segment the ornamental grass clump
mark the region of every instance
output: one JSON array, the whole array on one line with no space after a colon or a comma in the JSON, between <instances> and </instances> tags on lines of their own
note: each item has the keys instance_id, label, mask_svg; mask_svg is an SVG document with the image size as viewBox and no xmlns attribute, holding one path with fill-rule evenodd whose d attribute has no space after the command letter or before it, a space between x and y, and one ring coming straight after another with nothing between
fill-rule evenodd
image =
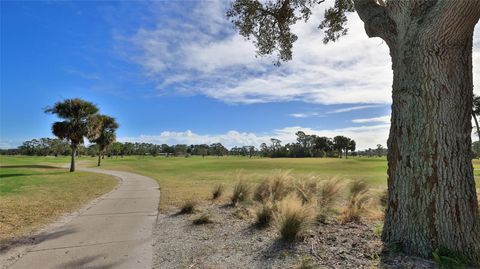
<instances>
[{"instance_id":1,"label":"ornamental grass clump","mask_svg":"<svg viewBox=\"0 0 480 269\"><path fill-rule=\"evenodd\" d=\"M195 202L191 200L187 200L189 201L185 201L183 205L182 205L180 209L179 214L190 214L194 213L196 205L196 202Z\"/></svg>"},{"instance_id":2,"label":"ornamental grass clump","mask_svg":"<svg viewBox=\"0 0 480 269\"><path fill-rule=\"evenodd\" d=\"M256 214L256 225L261 228L264 228L270 226L273 221L275 212L276 206L270 203L267 203L263 204L257 209Z\"/></svg>"},{"instance_id":3,"label":"ornamental grass clump","mask_svg":"<svg viewBox=\"0 0 480 269\"><path fill-rule=\"evenodd\" d=\"M324 222L328 220L335 212L334 208L336 204L340 197L343 185L338 178L331 178L331 179L324 181L321 185L319 189L317 201L318 209L319 207L319 212L318 217L319 221Z\"/></svg>"},{"instance_id":4,"label":"ornamental grass clump","mask_svg":"<svg viewBox=\"0 0 480 269\"><path fill-rule=\"evenodd\" d=\"M369 190L367 182L358 180L360 181L354 181L350 183L347 207L344 213L343 222L358 222L361 220L362 216L366 211L366 208L370 199Z\"/></svg>"},{"instance_id":5,"label":"ornamental grass clump","mask_svg":"<svg viewBox=\"0 0 480 269\"><path fill-rule=\"evenodd\" d=\"M239 203L244 202L250 199L251 189L251 185L246 182L242 180L240 180L235 184L231 198L231 202L233 206L235 206Z\"/></svg>"},{"instance_id":6,"label":"ornamental grass clump","mask_svg":"<svg viewBox=\"0 0 480 269\"><path fill-rule=\"evenodd\" d=\"M294 178L290 175L290 171L276 171L273 175L268 178L256 186L253 196L253 199L258 202L262 203L268 200L275 202L281 200L287 196L292 190L290 186L294 183Z\"/></svg>"},{"instance_id":7,"label":"ornamental grass clump","mask_svg":"<svg viewBox=\"0 0 480 269\"><path fill-rule=\"evenodd\" d=\"M222 195L224 191L225 187L223 184L219 184L215 185L212 191L212 199L215 200L219 199Z\"/></svg>"},{"instance_id":8,"label":"ornamental grass clump","mask_svg":"<svg viewBox=\"0 0 480 269\"><path fill-rule=\"evenodd\" d=\"M302 237L307 231L312 223L311 218L311 211L309 207L305 206L299 198L294 196L290 196L283 200L279 204L278 212L276 215L276 220L279 232L281 239L287 242L293 242Z\"/></svg>"}]
</instances>

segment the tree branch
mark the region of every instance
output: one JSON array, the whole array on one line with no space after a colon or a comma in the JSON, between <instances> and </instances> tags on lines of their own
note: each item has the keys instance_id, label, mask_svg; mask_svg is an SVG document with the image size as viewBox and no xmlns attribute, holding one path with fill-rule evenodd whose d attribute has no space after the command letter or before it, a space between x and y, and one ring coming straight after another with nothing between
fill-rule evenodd
<instances>
[{"instance_id":1,"label":"tree branch","mask_svg":"<svg viewBox=\"0 0 480 269\"><path fill-rule=\"evenodd\" d=\"M354 6L360 18L364 22L366 34L370 37L379 37L386 41L389 45L395 41L397 35L397 31L395 22L389 17L386 11L385 7L379 5L373 0L354 0Z\"/></svg>"}]
</instances>

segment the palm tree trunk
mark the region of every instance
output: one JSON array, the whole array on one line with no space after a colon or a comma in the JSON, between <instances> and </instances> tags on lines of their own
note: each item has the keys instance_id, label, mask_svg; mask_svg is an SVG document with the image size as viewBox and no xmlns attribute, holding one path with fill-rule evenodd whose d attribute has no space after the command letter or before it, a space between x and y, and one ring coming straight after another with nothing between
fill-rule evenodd
<instances>
[{"instance_id":1,"label":"palm tree trunk","mask_svg":"<svg viewBox=\"0 0 480 269\"><path fill-rule=\"evenodd\" d=\"M77 146L73 145L71 147L72 150L71 155L71 161L70 172L74 172L75 170L75 161L76 147Z\"/></svg>"},{"instance_id":2,"label":"palm tree trunk","mask_svg":"<svg viewBox=\"0 0 480 269\"><path fill-rule=\"evenodd\" d=\"M474 112L472 112L472 115L474 119L477 131L477 134L479 138L479 142L480 140L480 129L478 121L476 116Z\"/></svg>"}]
</instances>

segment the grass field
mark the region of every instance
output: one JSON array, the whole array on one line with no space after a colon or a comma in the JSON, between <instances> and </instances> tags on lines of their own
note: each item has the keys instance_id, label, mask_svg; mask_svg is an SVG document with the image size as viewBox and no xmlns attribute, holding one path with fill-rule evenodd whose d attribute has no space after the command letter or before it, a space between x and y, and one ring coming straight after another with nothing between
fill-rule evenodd
<instances>
[{"instance_id":1,"label":"grass field","mask_svg":"<svg viewBox=\"0 0 480 269\"><path fill-rule=\"evenodd\" d=\"M210 198L212 188L215 184L222 183L226 185L227 189L239 179L239 175L244 179L251 182L258 182L272 174L275 169L290 170L293 175L300 178L315 175L322 177L331 177L335 176L345 179L364 179L377 188L385 185L386 175L386 162L384 158L361 158L353 159L313 158L295 159L280 158L276 159L266 158L226 157L209 157L203 158L194 156L189 158L177 157L173 158L157 157L130 157L105 159L102 164L103 168L133 172L152 177L160 183L161 191L161 209L167 209L172 206L177 206L189 199L202 200ZM90 165L95 166L92 158Z\"/></svg>"},{"instance_id":2,"label":"grass field","mask_svg":"<svg viewBox=\"0 0 480 269\"><path fill-rule=\"evenodd\" d=\"M66 169L56 168L52 165L57 165L69 162L68 158L40 157L2 157L0 159L0 248L13 238L21 236L65 213L70 212L96 197L111 190L116 184L116 180L110 176L83 172L69 173Z\"/></svg>"},{"instance_id":3,"label":"grass field","mask_svg":"<svg viewBox=\"0 0 480 269\"><path fill-rule=\"evenodd\" d=\"M387 163L385 158L351 158L347 159L325 158L306 158L302 159L280 158L276 159L266 158L226 157L209 157L203 158L195 156L190 158L176 157L172 158L158 157L145 157L129 156L122 158L105 158L102 162L102 168L133 172L152 177L160 183L161 189L161 209L167 209L172 206L177 206L189 199L202 200L210 198L212 188L215 184L222 183L229 187L238 181L239 174L246 180L252 182L258 182L272 174L276 169L285 170L291 170L292 174L300 179L313 175L324 178L335 177L346 180L364 179L374 188L382 189L386 187L386 177ZM65 157L58 158L50 157L2 157L2 160L26 164L37 164L68 163L69 159ZM78 162L83 165L94 167L96 163L96 158L86 157L81 157ZM480 170L475 172L478 187L480 184ZM480 160L473 160L474 167L480 168Z\"/></svg>"}]
</instances>

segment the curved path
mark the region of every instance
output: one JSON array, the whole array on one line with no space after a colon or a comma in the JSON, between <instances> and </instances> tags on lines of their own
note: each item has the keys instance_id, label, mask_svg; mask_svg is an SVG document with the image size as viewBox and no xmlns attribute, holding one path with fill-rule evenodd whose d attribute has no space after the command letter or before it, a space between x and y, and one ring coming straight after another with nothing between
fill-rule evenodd
<instances>
[{"instance_id":1,"label":"curved path","mask_svg":"<svg viewBox=\"0 0 480 269\"><path fill-rule=\"evenodd\" d=\"M10 268L152 268L152 231L158 212L159 196L159 188L157 182L151 178L131 173L90 168L83 168L78 170L108 174L119 178L120 182L116 189L103 196L89 208L66 224L51 231L40 242L29 249L27 253L15 262Z\"/></svg>"}]
</instances>

